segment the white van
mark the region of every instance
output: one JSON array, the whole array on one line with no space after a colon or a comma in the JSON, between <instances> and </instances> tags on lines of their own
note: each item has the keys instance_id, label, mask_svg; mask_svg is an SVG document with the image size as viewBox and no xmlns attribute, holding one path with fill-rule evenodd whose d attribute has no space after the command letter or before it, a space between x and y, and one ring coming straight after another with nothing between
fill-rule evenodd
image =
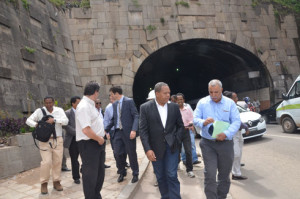
<instances>
[{"instance_id":1,"label":"white van","mask_svg":"<svg viewBox=\"0 0 300 199\"><path fill-rule=\"evenodd\" d=\"M284 132L287 133L292 133L296 132L297 128L300 128L300 75L299 75L286 95L282 94L283 102L277 107L276 112L276 118L279 124L281 124Z\"/></svg>"}]
</instances>

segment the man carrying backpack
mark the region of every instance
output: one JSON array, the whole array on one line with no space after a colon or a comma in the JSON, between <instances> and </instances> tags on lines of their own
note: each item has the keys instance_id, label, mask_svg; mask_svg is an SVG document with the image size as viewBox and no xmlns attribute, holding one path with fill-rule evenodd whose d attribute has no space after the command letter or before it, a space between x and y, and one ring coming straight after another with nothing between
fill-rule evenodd
<instances>
[{"instance_id":1,"label":"man carrying backpack","mask_svg":"<svg viewBox=\"0 0 300 199\"><path fill-rule=\"evenodd\" d=\"M48 118L47 123L55 125L55 130L57 138L55 140L55 136L52 135L49 140L50 141L44 142L39 142L40 153L42 158L40 171L41 193L46 195L48 192L48 183L50 176L50 171L52 167L52 175L53 187L58 191L64 190L60 183L61 170L63 151L62 125L68 125L68 119L63 109L58 107L54 107L54 98L50 96L46 96L44 99L44 104L45 106L41 109L39 108L27 119L26 124L32 127L37 127L38 123L44 116L42 109L43 109L44 109Z\"/></svg>"}]
</instances>

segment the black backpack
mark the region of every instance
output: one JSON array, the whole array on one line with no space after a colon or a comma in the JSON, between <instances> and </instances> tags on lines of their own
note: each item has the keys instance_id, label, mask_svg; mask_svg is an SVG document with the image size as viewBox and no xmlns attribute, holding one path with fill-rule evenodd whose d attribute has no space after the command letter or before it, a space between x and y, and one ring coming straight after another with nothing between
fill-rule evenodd
<instances>
[{"instance_id":1,"label":"black backpack","mask_svg":"<svg viewBox=\"0 0 300 199\"><path fill-rule=\"evenodd\" d=\"M43 108L41 108L42 111L44 116L43 117L39 122L38 120L38 124L34 131L32 133L32 137L33 135L34 142L37 148L43 151L47 151L46 150L40 149L38 145L36 144L36 140L40 141L41 142L48 142L52 134L54 139L56 143L55 149L57 145L56 133L55 128L55 124L51 124L46 122L49 118L53 118L53 116L49 115L48 116ZM50 147L53 149L52 144L53 143L49 142Z\"/></svg>"}]
</instances>

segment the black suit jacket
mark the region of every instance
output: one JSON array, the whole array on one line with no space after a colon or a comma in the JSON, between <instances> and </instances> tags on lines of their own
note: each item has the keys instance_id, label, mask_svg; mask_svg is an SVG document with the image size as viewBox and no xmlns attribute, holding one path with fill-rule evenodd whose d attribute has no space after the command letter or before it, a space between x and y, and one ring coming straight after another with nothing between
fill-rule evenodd
<instances>
[{"instance_id":1,"label":"black suit jacket","mask_svg":"<svg viewBox=\"0 0 300 199\"><path fill-rule=\"evenodd\" d=\"M183 129L184 131L184 126L178 104L172 103L167 103L168 108L167 119L165 129L163 126L158 110L155 100L150 101L145 103L141 105L140 110L139 131L141 139L145 152L149 150L153 150L155 154L157 159L162 159L165 151L166 146L165 145L165 141L170 146L173 152L180 148L181 144Z\"/></svg>"},{"instance_id":2,"label":"black suit jacket","mask_svg":"<svg viewBox=\"0 0 300 199\"><path fill-rule=\"evenodd\" d=\"M128 137L130 137L130 132L133 131L138 131L138 127L139 115L134 102L133 99L129 98L124 96L121 109L121 120L122 124L123 132L127 134ZM113 117L108 125L105 130L108 133L113 126L116 128L117 127L118 115L117 116L118 101L115 101L113 104Z\"/></svg>"},{"instance_id":3,"label":"black suit jacket","mask_svg":"<svg viewBox=\"0 0 300 199\"><path fill-rule=\"evenodd\" d=\"M63 145L64 145L65 148L69 148L71 144L73 137L76 137L76 132L75 128L76 130L75 119L75 114L73 110L72 109L72 108L65 111L66 115L69 120L68 125L62 127L66 130L66 132Z\"/></svg>"}]
</instances>

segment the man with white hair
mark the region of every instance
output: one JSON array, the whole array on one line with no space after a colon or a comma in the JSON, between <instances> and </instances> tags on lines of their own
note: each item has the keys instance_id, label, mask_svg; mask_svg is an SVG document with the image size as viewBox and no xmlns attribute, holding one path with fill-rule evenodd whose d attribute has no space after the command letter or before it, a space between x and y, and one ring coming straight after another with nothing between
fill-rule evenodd
<instances>
[{"instance_id":1,"label":"man with white hair","mask_svg":"<svg viewBox=\"0 0 300 199\"><path fill-rule=\"evenodd\" d=\"M198 103L194 113L194 125L198 126L202 129L201 134L202 138L200 142L200 146L205 166L204 171L205 178L204 183L204 190L207 198L212 199L226 199L230 186L230 180L229 176L231 171L234 157L233 142L233 137L240 127L241 122L239 112L233 100L230 99L222 95L223 90L221 81L215 79L210 81L208 85L209 95L201 99ZM217 134L216 138L213 138L210 130L209 130L215 121L222 121L230 124L228 128L221 133ZM218 170L218 176L216 182L216 176Z\"/></svg>"}]
</instances>

